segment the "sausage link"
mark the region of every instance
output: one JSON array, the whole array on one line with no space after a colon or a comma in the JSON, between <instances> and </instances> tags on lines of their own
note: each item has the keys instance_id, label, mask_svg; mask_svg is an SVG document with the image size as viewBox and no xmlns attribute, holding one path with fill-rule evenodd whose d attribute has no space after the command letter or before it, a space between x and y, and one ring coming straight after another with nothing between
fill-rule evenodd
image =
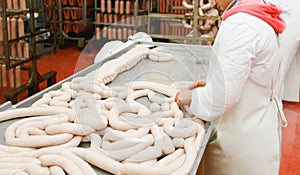
<instances>
[{"instance_id":1,"label":"sausage link","mask_svg":"<svg viewBox=\"0 0 300 175\"><path fill-rule=\"evenodd\" d=\"M14 69L9 69L8 73L9 71L9 81L10 87L14 87L15 86L14 83Z\"/></svg>"},{"instance_id":2,"label":"sausage link","mask_svg":"<svg viewBox=\"0 0 300 175\"><path fill-rule=\"evenodd\" d=\"M115 0L114 13L118 14L119 12L119 0Z\"/></svg>"},{"instance_id":3,"label":"sausage link","mask_svg":"<svg viewBox=\"0 0 300 175\"><path fill-rule=\"evenodd\" d=\"M15 70L16 80L16 87L22 86L21 85L21 67L20 66L16 66Z\"/></svg>"},{"instance_id":4,"label":"sausage link","mask_svg":"<svg viewBox=\"0 0 300 175\"><path fill-rule=\"evenodd\" d=\"M14 18L12 18L11 21L11 39L15 39L17 36L17 20Z\"/></svg>"},{"instance_id":5,"label":"sausage link","mask_svg":"<svg viewBox=\"0 0 300 175\"><path fill-rule=\"evenodd\" d=\"M98 13L96 15L96 22L99 23L101 22L101 15L102 14Z\"/></svg>"},{"instance_id":6,"label":"sausage link","mask_svg":"<svg viewBox=\"0 0 300 175\"><path fill-rule=\"evenodd\" d=\"M3 19L4 18L0 17L0 41L3 41L3 34L2 27Z\"/></svg>"},{"instance_id":7,"label":"sausage link","mask_svg":"<svg viewBox=\"0 0 300 175\"><path fill-rule=\"evenodd\" d=\"M122 0L120 2L120 8L119 12L120 14L124 14L124 1Z\"/></svg>"},{"instance_id":8,"label":"sausage link","mask_svg":"<svg viewBox=\"0 0 300 175\"><path fill-rule=\"evenodd\" d=\"M6 65L4 64L1 65L1 69L2 75L1 73L2 77L2 85L3 87L7 87L7 83L6 70Z\"/></svg>"},{"instance_id":9,"label":"sausage link","mask_svg":"<svg viewBox=\"0 0 300 175\"><path fill-rule=\"evenodd\" d=\"M26 0L20 0L20 8L21 10L25 10L26 8Z\"/></svg>"},{"instance_id":10,"label":"sausage link","mask_svg":"<svg viewBox=\"0 0 300 175\"><path fill-rule=\"evenodd\" d=\"M126 14L130 14L130 12L131 6L130 8L131 4L130 0L127 0L126 3L126 11L125 12Z\"/></svg>"},{"instance_id":11,"label":"sausage link","mask_svg":"<svg viewBox=\"0 0 300 175\"><path fill-rule=\"evenodd\" d=\"M117 33L118 40L122 40L122 29L120 27L117 29L118 33L118 35Z\"/></svg>"},{"instance_id":12,"label":"sausage link","mask_svg":"<svg viewBox=\"0 0 300 175\"><path fill-rule=\"evenodd\" d=\"M107 13L111 13L112 11L112 4L111 0L107 0Z\"/></svg>"},{"instance_id":13,"label":"sausage link","mask_svg":"<svg viewBox=\"0 0 300 175\"><path fill-rule=\"evenodd\" d=\"M107 38L107 34L108 30L107 32L107 27L103 27L102 32L102 34L103 38Z\"/></svg>"},{"instance_id":14,"label":"sausage link","mask_svg":"<svg viewBox=\"0 0 300 175\"><path fill-rule=\"evenodd\" d=\"M12 5L13 9L19 9L19 7L18 0L13 0L13 1Z\"/></svg>"},{"instance_id":15,"label":"sausage link","mask_svg":"<svg viewBox=\"0 0 300 175\"><path fill-rule=\"evenodd\" d=\"M101 7L101 12L104 13L105 11L105 0L101 0L100 4L101 2L101 6L100 9Z\"/></svg>"},{"instance_id":16,"label":"sausage link","mask_svg":"<svg viewBox=\"0 0 300 175\"><path fill-rule=\"evenodd\" d=\"M19 37L23 37L24 35L24 20L21 18L19 18L18 21L18 35Z\"/></svg>"},{"instance_id":17,"label":"sausage link","mask_svg":"<svg viewBox=\"0 0 300 175\"><path fill-rule=\"evenodd\" d=\"M13 57L17 57L16 43L11 43L10 48L11 46L11 56Z\"/></svg>"},{"instance_id":18,"label":"sausage link","mask_svg":"<svg viewBox=\"0 0 300 175\"><path fill-rule=\"evenodd\" d=\"M6 6L7 9L12 9L13 8L12 1L13 0L6 0L7 3Z\"/></svg>"},{"instance_id":19,"label":"sausage link","mask_svg":"<svg viewBox=\"0 0 300 175\"><path fill-rule=\"evenodd\" d=\"M115 26L112 30L112 38L113 40L117 39L117 32Z\"/></svg>"},{"instance_id":20,"label":"sausage link","mask_svg":"<svg viewBox=\"0 0 300 175\"><path fill-rule=\"evenodd\" d=\"M8 40L12 39L11 38L11 20L8 16L7 19L7 26Z\"/></svg>"},{"instance_id":21,"label":"sausage link","mask_svg":"<svg viewBox=\"0 0 300 175\"><path fill-rule=\"evenodd\" d=\"M23 54L24 58L29 58L30 57L29 50L29 43L25 42L23 46L23 52L24 56Z\"/></svg>"},{"instance_id":22,"label":"sausage link","mask_svg":"<svg viewBox=\"0 0 300 175\"><path fill-rule=\"evenodd\" d=\"M96 40L100 40L100 33L101 35L100 31L100 27L96 27Z\"/></svg>"}]
</instances>

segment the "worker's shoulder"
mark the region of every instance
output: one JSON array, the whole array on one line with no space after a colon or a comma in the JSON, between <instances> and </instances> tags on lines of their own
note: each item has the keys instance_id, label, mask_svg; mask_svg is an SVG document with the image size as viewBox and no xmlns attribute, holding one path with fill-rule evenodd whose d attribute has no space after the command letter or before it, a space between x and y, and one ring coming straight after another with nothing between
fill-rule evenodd
<instances>
[{"instance_id":1,"label":"worker's shoulder","mask_svg":"<svg viewBox=\"0 0 300 175\"><path fill-rule=\"evenodd\" d=\"M239 12L229 17L224 21L224 25L230 26L236 28L238 31L238 28L242 28L253 29L251 30L256 32L254 33L260 33L269 32L273 30L271 26L261 19L252 15L243 12Z\"/></svg>"}]
</instances>

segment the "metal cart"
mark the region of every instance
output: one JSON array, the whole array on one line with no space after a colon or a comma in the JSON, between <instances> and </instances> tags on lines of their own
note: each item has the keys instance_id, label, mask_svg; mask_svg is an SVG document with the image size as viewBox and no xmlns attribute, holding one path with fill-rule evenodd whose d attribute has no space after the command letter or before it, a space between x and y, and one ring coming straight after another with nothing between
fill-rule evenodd
<instances>
[{"instance_id":1,"label":"metal cart","mask_svg":"<svg viewBox=\"0 0 300 175\"><path fill-rule=\"evenodd\" d=\"M134 67L128 71L122 73L116 77L111 84L114 85L123 85L124 83L136 80L142 80L153 81L165 84L169 84L176 81L190 81L201 78L205 78L208 66L211 50L210 46L191 45L181 44L160 43L152 42L150 43L134 42L132 44L105 59L107 61L116 58L120 55L136 45L137 44L147 44L163 52L167 52L177 58L170 62L155 62L145 59L140 62ZM38 99L42 97L43 94L49 91L59 89L64 82L71 81L75 77L83 76L101 66L100 62L90 66L83 70L36 94L20 102L13 106L8 102L0 106L0 111L15 108L28 107ZM212 132L211 126L207 122L206 127L206 132L203 144L194 163L193 170L189 173L192 175L196 174L197 170L205 149ZM0 133L4 133L6 127L14 121L14 120L4 122L0 123ZM110 174L102 170L95 168L96 172L99 174ZM0 144L6 144L2 134L0 137Z\"/></svg>"}]
</instances>

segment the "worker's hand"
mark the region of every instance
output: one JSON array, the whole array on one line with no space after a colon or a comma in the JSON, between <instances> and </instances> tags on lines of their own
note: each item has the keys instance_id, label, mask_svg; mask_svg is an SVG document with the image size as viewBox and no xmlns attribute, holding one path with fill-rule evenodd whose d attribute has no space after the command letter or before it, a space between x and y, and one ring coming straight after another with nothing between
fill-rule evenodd
<instances>
[{"instance_id":1,"label":"worker's hand","mask_svg":"<svg viewBox=\"0 0 300 175\"><path fill-rule=\"evenodd\" d=\"M186 90L182 90L177 93L175 97L175 101L181 109L182 109L184 105L190 105L191 99L191 95L192 91L188 89L184 89Z\"/></svg>"},{"instance_id":2,"label":"worker's hand","mask_svg":"<svg viewBox=\"0 0 300 175\"><path fill-rule=\"evenodd\" d=\"M204 87L206 84L206 80L204 79L199 79L201 80L197 80L192 84L187 87L189 88L187 89L192 90L198 87Z\"/></svg>"}]
</instances>

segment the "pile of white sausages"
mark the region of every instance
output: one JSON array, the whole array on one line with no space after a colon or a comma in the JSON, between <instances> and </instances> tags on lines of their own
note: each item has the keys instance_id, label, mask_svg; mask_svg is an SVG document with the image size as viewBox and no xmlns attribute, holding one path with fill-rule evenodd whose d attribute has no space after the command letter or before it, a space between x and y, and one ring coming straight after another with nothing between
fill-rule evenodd
<instances>
[{"instance_id":1,"label":"pile of white sausages","mask_svg":"<svg viewBox=\"0 0 300 175\"><path fill-rule=\"evenodd\" d=\"M113 174L167 174L175 174L182 175L190 173L204 138L205 130L202 121L195 121L180 110L174 99L175 95L178 90L170 86L147 81L138 81L130 82L122 86L112 86L108 85L117 75L131 68L143 59L148 58L154 61L169 61L174 58L169 54L151 50L146 45L138 45L118 58L106 62L99 68L83 77L78 77L69 82L64 83L59 90L46 93L30 107L4 111L0 112L0 122L12 119L21 118L6 128L5 135L6 145L0 145L0 174L39 174L46 175L51 174L56 175L65 174L76 175L81 174L90 175L97 174L90 164ZM148 100L148 105L142 104L137 100L141 98ZM78 146L83 142L89 142L89 148Z\"/></svg>"}]
</instances>

